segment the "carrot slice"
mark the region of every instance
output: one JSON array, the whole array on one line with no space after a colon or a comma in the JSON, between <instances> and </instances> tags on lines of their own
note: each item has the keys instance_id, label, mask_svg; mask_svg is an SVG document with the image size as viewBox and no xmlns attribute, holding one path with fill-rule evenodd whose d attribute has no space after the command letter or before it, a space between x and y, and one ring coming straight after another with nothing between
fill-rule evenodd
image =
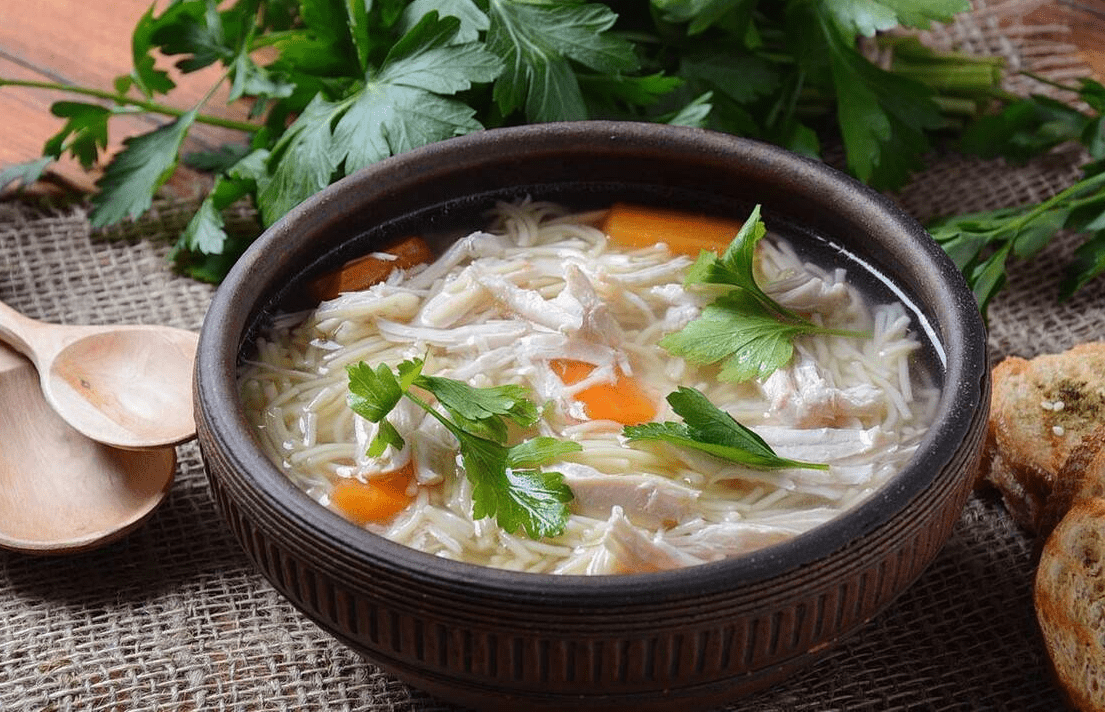
<instances>
[{"instance_id":1,"label":"carrot slice","mask_svg":"<svg viewBox=\"0 0 1105 712\"><path fill-rule=\"evenodd\" d=\"M407 492L413 476L413 464L409 464L392 472L370 478L366 483L355 479L344 479L334 485L330 497L333 507L349 520L361 526L371 522L379 523L386 521L408 506L413 498Z\"/></svg>"},{"instance_id":2,"label":"carrot slice","mask_svg":"<svg viewBox=\"0 0 1105 712\"><path fill-rule=\"evenodd\" d=\"M349 261L337 270L314 279L308 286L308 291L311 298L318 302L334 298L344 292L362 290L383 280L395 269L403 269L431 261L433 256L430 246L420 237L412 236L380 252L396 256L395 259L381 258L370 254Z\"/></svg>"},{"instance_id":3,"label":"carrot slice","mask_svg":"<svg viewBox=\"0 0 1105 712\"><path fill-rule=\"evenodd\" d=\"M584 409L588 417L594 420L607 419L626 425L634 425L651 421L655 416L657 411L653 402L639 385L636 380L623 374L619 370L615 382L594 385L575 394L575 399L584 405ZM595 368L590 364L572 359L553 359L550 363L551 368L566 385L572 385L579 382L588 376Z\"/></svg>"},{"instance_id":4,"label":"carrot slice","mask_svg":"<svg viewBox=\"0 0 1105 712\"><path fill-rule=\"evenodd\" d=\"M609 209L600 227L614 243L627 247L647 247L663 242L674 253L697 257L701 250L723 252L742 227L742 221L695 214L672 210L621 203L616 203Z\"/></svg>"}]
</instances>

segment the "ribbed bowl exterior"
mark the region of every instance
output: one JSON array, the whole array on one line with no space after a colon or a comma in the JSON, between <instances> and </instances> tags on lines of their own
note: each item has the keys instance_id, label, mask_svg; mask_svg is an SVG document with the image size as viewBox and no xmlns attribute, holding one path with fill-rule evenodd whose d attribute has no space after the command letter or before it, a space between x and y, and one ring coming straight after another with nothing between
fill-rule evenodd
<instances>
[{"instance_id":1,"label":"ribbed bowl exterior","mask_svg":"<svg viewBox=\"0 0 1105 712\"><path fill-rule=\"evenodd\" d=\"M728 595L704 597L689 589L681 599L626 604L622 610L590 609L582 599L576 609L548 608L533 600L486 602L457 590L447 597L433 581L417 581L405 576L385 578L370 570L353 575L326 565L340 558L343 544L288 527L288 523L267 517L251 498L250 488L216 452L204 454L220 511L251 560L269 581L314 622L395 675L429 692L470 707L489 710L566 709L641 710L706 709L759 690L812 662L824 650L871 619L912 583L934 559L958 518L972 486L962 473L976 468L980 425L956 462L939 476L930 495L877 530L814 565L794 569L752 588L735 583Z\"/></svg>"},{"instance_id":2,"label":"ribbed bowl exterior","mask_svg":"<svg viewBox=\"0 0 1105 712\"><path fill-rule=\"evenodd\" d=\"M502 710L541 709L678 710L707 709L760 689L815 661L824 651L882 611L925 570L948 538L971 490L986 427L989 382L983 326L969 315L974 302L923 233L879 197L864 193L862 198L905 225L922 247L916 259L936 262L938 269L913 278L921 302L943 295L933 320L939 331L967 329L950 343L945 402L934 430L934 455L917 465L928 469L892 483L858 511L784 544L741 559L681 571L616 577L556 577L502 572L433 559L361 531L310 501L265 463L249 436L232 388L236 363L257 312L268 307L290 271L304 270L307 236L286 246L271 239L243 262L263 271L259 276L231 278L207 319L219 321L201 341L196 390L198 435L212 490L224 519L253 563L282 594L319 626L395 675L441 698L475 708ZM319 235L348 231L365 191L380 190L402 210L411 185L454 191L456 179L427 178L418 171L460 173L471 155L559 141L576 146L616 133L624 143L643 135L654 146L656 127L585 124L509 133L504 143L461 142L453 154L449 144L392 165L403 173L390 184L375 173L299 209L284 234L300 234L318 212L329 213L313 228ZM728 148L743 157L743 141L661 128L665 155L680 141ZM786 171L791 158L753 144L752 171ZM854 191L865 191L842 177L800 161L800 168ZM446 158L459 162L459 166L433 167ZM758 166L764 150L775 165ZM696 167L674 171L680 180ZM948 319L965 319L969 324L947 324ZM910 254L916 247L889 247ZM653 181L668 180L659 169Z\"/></svg>"}]
</instances>

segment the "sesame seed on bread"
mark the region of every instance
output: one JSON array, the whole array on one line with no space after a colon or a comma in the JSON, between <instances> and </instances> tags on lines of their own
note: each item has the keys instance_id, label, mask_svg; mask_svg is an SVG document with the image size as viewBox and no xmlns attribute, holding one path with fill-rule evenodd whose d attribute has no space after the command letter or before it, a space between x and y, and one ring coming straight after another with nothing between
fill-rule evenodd
<instances>
[{"instance_id":1,"label":"sesame seed on bread","mask_svg":"<svg viewBox=\"0 0 1105 712\"><path fill-rule=\"evenodd\" d=\"M1039 535L1047 537L1076 502L1093 497L1105 497L1105 422L1100 422L1096 428L1084 436L1068 456L1057 475L1052 491L1045 503L1039 525Z\"/></svg>"}]
</instances>

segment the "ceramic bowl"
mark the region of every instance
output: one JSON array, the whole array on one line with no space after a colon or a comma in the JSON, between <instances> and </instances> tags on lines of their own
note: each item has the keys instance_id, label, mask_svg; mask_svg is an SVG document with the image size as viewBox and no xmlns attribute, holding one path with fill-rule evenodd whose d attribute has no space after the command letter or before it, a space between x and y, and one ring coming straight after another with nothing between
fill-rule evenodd
<instances>
[{"instance_id":1,"label":"ceramic bowl","mask_svg":"<svg viewBox=\"0 0 1105 712\"><path fill-rule=\"evenodd\" d=\"M201 333L195 387L198 436L217 506L245 551L269 582L321 628L406 682L451 702L482 709L700 709L720 705L779 681L806 665L882 611L925 570L947 539L969 495L987 418L990 388L984 329L977 307L960 274L920 225L885 198L833 169L771 146L703 130L619 122L579 122L492 130L452 139L394 157L336 183L289 213L249 247L215 295ZM417 227L444 225L486 209L494 200L526 195L582 205L630 200L744 216L758 202L773 229L795 240L821 240L879 271L916 309L934 341L928 352L943 388L935 421L909 466L858 507L795 539L728 560L677 571L602 577L538 575L495 570L433 557L368 533L312 501L265 458L243 414L236 383L238 366L271 315L299 301L306 281Z\"/></svg>"}]
</instances>

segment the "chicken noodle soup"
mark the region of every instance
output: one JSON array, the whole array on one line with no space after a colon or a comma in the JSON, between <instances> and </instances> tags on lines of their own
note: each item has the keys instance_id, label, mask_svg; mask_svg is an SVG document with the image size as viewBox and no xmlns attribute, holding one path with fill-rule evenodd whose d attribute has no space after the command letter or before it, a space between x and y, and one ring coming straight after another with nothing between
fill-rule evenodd
<instances>
[{"instance_id":1,"label":"chicken noodle soup","mask_svg":"<svg viewBox=\"0 0 1105 712\"><path fill-rule=\"evenodd\" d=\"M497 205L485 228L456 241L431 263L393 270L382 282L326 300L310 312L282 315L256 344L256 355L241 368L240 385L246 409L271 460L313 498L381 536L438 556L505 569L566 574L611 574L672 569L735 556L796 536L840 514L870 495L908 462L932 418L938 391L918 365L916 326L902 303L874 303L859 290L842 267L812 264L772 233L755 246L756 281L776 302L818 323L861 334L799 335L789 362L765 377L738 382L718 378L722 364L694 363L658 345L699 317L719 290L684 285L703 237L659 243L607 236L599 214L574 215L558 205L528 200ZM524 385L541 414L529 432L580 445L544 467L561 475L572 494L562 534L537 539L501 528L493 517L473 518L473 484L464 474L457 439L440 420L409 400L400 400L386 417L405 444L366 454L381 427L351 410L348 367L358 363L395 365L414 359L424 360L423 372L479 386ZM661 440L627 440L625 425L680 421L666 395L691 388L757 434L780 457L828 467L757 468ZM719 255L736 228L728 225Z\"/></svg>"}]
</instances>

